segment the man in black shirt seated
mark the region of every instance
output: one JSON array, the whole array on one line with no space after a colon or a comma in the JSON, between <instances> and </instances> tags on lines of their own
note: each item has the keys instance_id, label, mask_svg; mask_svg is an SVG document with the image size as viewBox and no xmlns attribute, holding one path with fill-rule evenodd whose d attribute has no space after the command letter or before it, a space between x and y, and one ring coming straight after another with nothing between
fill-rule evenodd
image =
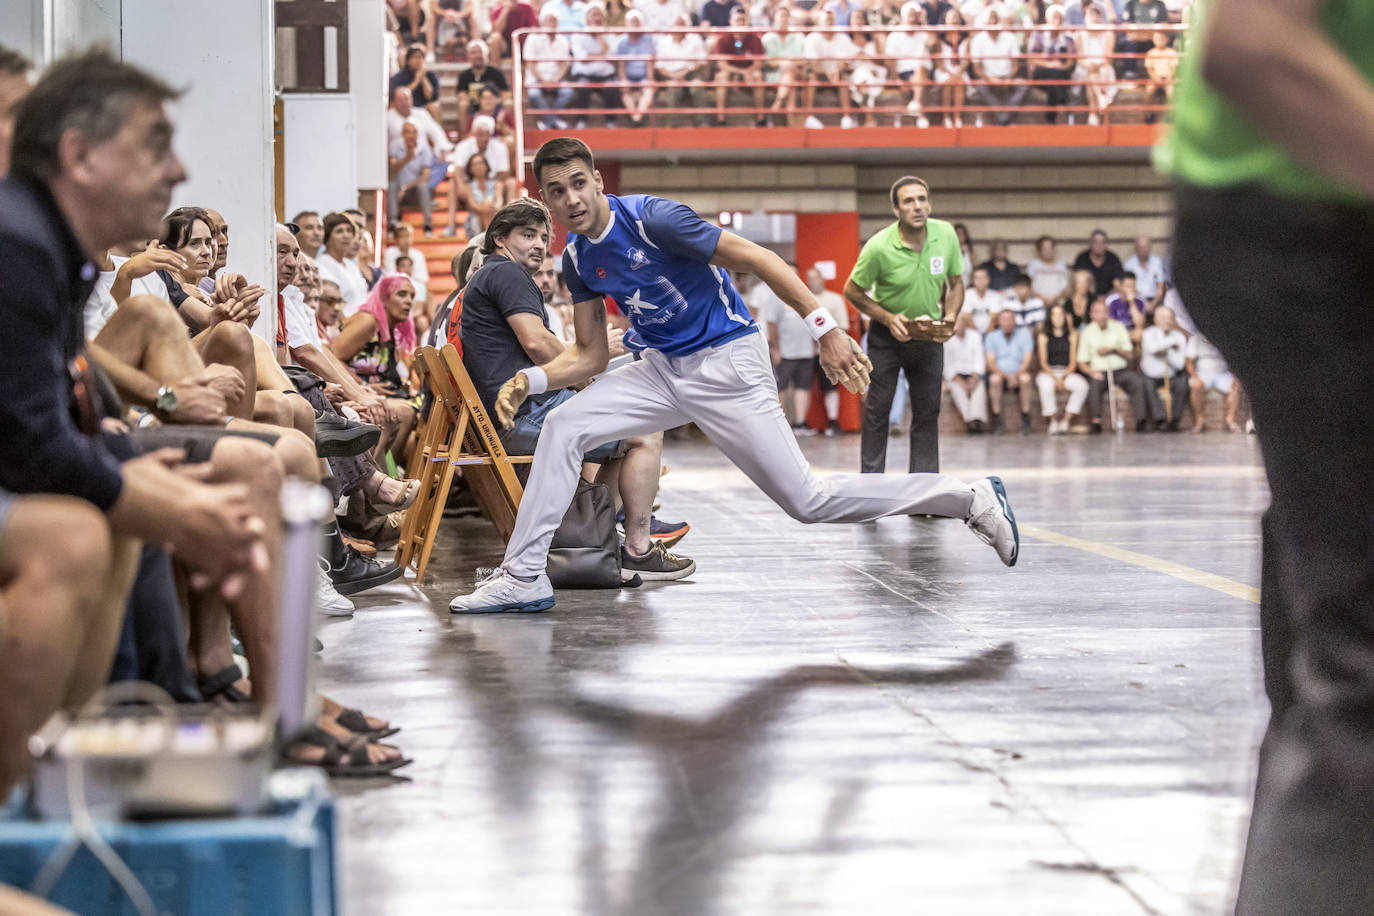
<instances>
[{"instance_id":1,"label":"man in black shirt seated","mask_svg":"<svg viewBox=\"0 0 1374 916\"><path fill-rule=\"evenodd\" d=\"M485 259L464 289L460 331L464 364L490 417L497 419L496 401L501 387L521 371L549 362L567 346L550 331L543 293L531 276L544 265L551 223L546 208L531 199L521 199L498 212L488 228L482 249ZM601 465L596 480L617 488L624 505L625 543L621 553L622 568L649 580L680 579L695 571L695 562L666 553L665 542L679 540L689 526L658 526L675 530L655 532L651 526L651 513L661 470L662 432L603 444L584 456L584 462ZM576 394L571 387L533 395L526 399L500 437L509 454L532 455L547 415ZM616 330L610 340L612 357L626 353Z\"/></svg>"}]
</instances>

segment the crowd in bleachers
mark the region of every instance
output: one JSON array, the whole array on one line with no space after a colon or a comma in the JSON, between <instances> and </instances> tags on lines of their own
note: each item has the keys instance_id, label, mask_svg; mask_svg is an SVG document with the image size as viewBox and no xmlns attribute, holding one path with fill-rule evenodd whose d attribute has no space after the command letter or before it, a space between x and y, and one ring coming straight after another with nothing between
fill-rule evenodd
<instances>
[{"instance_id":1,"label":"crowd in bleachers","mask_svg":"<svg viewBox=\"0 0 1374 916\"><path fill-rule=\"evenodd\" d=\"M406 62L391 82L437 112L441 77L428 62L468 57L470 65L454 78L460 107L454 131L467 135L467 113L484 85L496 91L498 112L511 107L513 31L529 27L522 44L524 99L537 127L644 125L656 111L662 123L726 124L739 108L739 123L812 127L901 124L962 126L966 115L977 125L1021 120L1099 124L1124 87L1135 91L1143 118L1153 121L1169 99L1183 39L1176 26L1187 20L1192 0L968 0L960 5L942 0L707 0L699 6L679 0L547 0L543 3L467 0L393 0L390 21ZM473 42L482 42L481 63L471 61Z\"/></svg>"}]
</instances>

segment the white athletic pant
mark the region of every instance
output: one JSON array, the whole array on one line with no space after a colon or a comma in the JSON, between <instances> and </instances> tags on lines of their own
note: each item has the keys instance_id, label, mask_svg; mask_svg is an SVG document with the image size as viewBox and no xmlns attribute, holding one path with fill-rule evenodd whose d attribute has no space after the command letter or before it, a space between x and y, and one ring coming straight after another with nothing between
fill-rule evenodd
<instances>
[{"instance_id":1,"label":"white athletic pant","mask_svg":"<svg viewBox=\"0 0 1374 916\"><path fill-rule=\"evenodd\" d=\"M939 474L882 475L841 474L819 477L812 473L783 414L764 336L755 332L717 347L675 358L650 350L639 360L606 374L549 413L536 448L529 478L503 565L515 575L534 576L543 573L552 536L571 502L585 451L608 441L660 431L694 421L725 455L791 517L804 522L860 522L891 515L924 514L965 519L972 508L972 488L958 478Z\"/></svg>"},{"instance_id":2,"label":"white athletic pant","mask_svg":"<svg viewBox=\"0 0 1374 916\"><path fill-rule=\"evenodd\" d=\"M1056 377L1064 378L1069 395L1066 407L1066 416L1081 414L1089 389L1089 383L1084 377L1076 373L1068 374L1064 368L1038 372L1036 379L1043 416L1048 417L1055 415L1057 404L1055 386Z\"/></svg>"},{"instance_id":3,"label":"white athletic pant","mask_svg":"<svg viewBox=\"0 0 1374 916\"><path fill-rule=\"evenodd\" d=\"M951 379L945 383L952 401L964 422L981 421L986 422L988 418L987 411L988 407L986 385L981 379L970 396L958 379Z\"/></svg>"}]
</instances>

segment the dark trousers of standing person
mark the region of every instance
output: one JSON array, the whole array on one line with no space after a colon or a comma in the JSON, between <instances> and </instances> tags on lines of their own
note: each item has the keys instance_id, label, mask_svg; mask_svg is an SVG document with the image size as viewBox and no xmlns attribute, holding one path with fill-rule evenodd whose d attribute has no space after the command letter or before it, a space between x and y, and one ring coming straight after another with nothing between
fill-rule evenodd
<instances>
[{"instance_id":1,"label":"dark trousers of standing person","mask_svg":"<svg viewBox=\"0 0 1374 916\"><path fill-rule=\"evenodd\" d=\"M1374 914L1374 479L1374 362L1369 357L1374 337L1374 208L1311 204L1248 187L1221 191L1183 187L1177 192L1174 277L1199 330L1218 347L1249 396L1272 494L1263 529L1261 641L1271 718L1261 750L1258 780L1237 908L1242 916L1319 912L1327 916ZM1294 309L1293 302L1332 302L1331 309Z\"/></svg>"},{"instance_id":2,"label":"dark trousers of standing person","mask_svg":"<svg viewBox=\"0 0 1374 916\"><path fill-rule=\"evenodd\" d=\"M939 472L938 424L942 392L943 344L929 341L896 341L886 326L873 322L868 333L868 354L873 364L870 385L863 405L861 443L861 473L884 473L889 434L889 415L900 372L906 372L911 410L909 469L911 473Z\"/></svg>"},{"instance_id":3,"label":"dark trousers of standing person","mask_svg":"<svg viewBox=\"0 0 1374 916\"><path fill-rule=\"evenodd\" d=\"M1129 368L1113 371L1110 385L1105 373L1102 379L1090 378L1087 402L1095 422L1109 421L1111 416L1111 408L1107 401L1111 385L1124 390L1127 394L1131 405L1133 415L1137 422L1145 419L1148 415L1144 378L1137 372Z\"/></svg>"}]
</instances>

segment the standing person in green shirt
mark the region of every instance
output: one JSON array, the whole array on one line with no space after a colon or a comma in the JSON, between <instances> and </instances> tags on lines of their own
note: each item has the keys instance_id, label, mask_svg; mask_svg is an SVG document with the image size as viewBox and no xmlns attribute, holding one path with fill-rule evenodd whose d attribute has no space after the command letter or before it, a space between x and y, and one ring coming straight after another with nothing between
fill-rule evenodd
<instances>
[{"instance_id":1,"label":"standing person in green shirt","mask_svg":"<svg viewBox=\"0 0 1374 916\"><path fill-rule=\"evenodd\" d=\"M906 371L911 408L909 472L932 473L939 471L938 420L941 402L944 344L953 334L955 321L964 301L963 264L959 242L951 223L929 218L932 210L928 183L918 177L904 176L891 185L890 196L896 221L866 242L843 292L856 309L869 318L868 351L873 367L862 416L861 472L884 473L889 429L889 415L900 372Z\"/></svg>"},{"instance_id":2,"label":"standing person in green shirt","mask_svg":"<svg viewBox=\"0 0 1374 916\"><path fill-rule=\"evenodd\" d=\"M1237 905L1239 915L1321 913L1325 916L1374 914L1374 409L1374 324L1368 318L1374 307L1374 4L1366 0L1214 0L1182 66L1172 136L1158 152L1177 183L1174 278L1199 331L1217 346L1250 396L1272 493L1263 524L1261 644L1271 717L1260 755L1258 780Z\"/></svg>"}]
</instances>

